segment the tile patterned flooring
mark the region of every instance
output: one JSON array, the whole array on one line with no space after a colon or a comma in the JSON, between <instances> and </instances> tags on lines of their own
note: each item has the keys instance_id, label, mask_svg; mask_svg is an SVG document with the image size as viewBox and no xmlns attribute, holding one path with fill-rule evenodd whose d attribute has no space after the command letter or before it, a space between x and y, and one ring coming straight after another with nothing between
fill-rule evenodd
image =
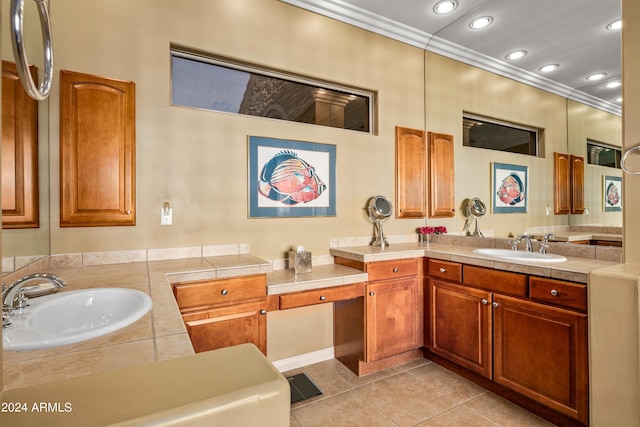
<instances>
[{"instance_id":1,"label":"tile patterned flooring","mask_svg":"<svg viewBox=\"0 0 640 427\"><path fill-rule=\"evenodd\" d=\"M290 427L335 426L425 426L442 427L459 426L488 427L502 426L523 427L554 426L542 419L426 359L422 359L359 378L337 360L333 359L283 373L287 377L304 371L323 391L323 395L292 404Z\"/></svg>"}]
</instances>

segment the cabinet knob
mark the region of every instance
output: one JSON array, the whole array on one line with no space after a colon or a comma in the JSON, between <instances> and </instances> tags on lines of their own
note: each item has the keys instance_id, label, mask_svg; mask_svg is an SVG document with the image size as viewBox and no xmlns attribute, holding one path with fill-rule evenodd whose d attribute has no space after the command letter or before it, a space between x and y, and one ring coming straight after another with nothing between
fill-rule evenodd
<instances>
[{"instance_id":1,"label":"cabinet knob","mask_svg":"<svg viewBox=\"0 0 640 427\"><path fill-rule=\"evenodd\" d=\"M398 268L396 267L397 268L393 268L393 272L396 273L398 272Z\"/></svg>"},{"instance_id":2,"label":"cabinet knob","mask_svg":"<svg viewBox=\"0 0 640 427\"><path fill-rule=\"evenodd\" d=\"M374 296L375 294L372 290L370 293L369 291L369 296Z\"/></svg>"},{"instance_id":3,"label":"cabinet knob","mask_svg":"<svg viewBox=\"0 0 640 427\"><path fill-rule=\"evenodd\" d=\"M558 291L554 289L553 288L550 292L552 296L558 296Z\"/></svg>"},{"instance_id":4,"label":"cabinet knob","mask_svg":"<svg viewBox=\"0 0 640 427\"><path fill-rule=\"evenodd\" d=\"M481 302L483 305L487 305L488 304L488 300L484 299L482 299Z\"/></svg>"},{"instance_id":5,"label":"cabinet knob","mask_svg":"<svg viewBox=\"0 0 640 427\"><path fill-rule=\"evenodd\" d=\"M221 295L226 295L228 294L228 290L227 289L223 289L222 291L221 289Z\"/></svg>"},{"instance_id":6,"label":"cabinet knob","mask_svg":"<svg viewBox=\"0 0 640 427\"><path fill-rule=\"evenodd\" d=\"M326 297L324 296L320 296L320 298L318 298L322 301L325 301L326 299Z\"/></svg>"},{"instance_id":7,"label":"cabinet knob","mask_svg":"<svg viewBox=\"0 0 640 427\"><path fill-rule=\"evenodd\" d=\"M133 212L131 210L127 210L124 212L128 215L129 215Z\"/></svg>"},{"instance_id":8,"label":"cabinet knob","mask_svg":"<svg viewBox=\"0 0 640 427\"><path fill-rule=\"evenodd\" d=\"M268 312L266 310L262 309L261 311L260 309L260 314L263 315L264 315Z\"/></svg>"},{"instance_id":9,"label":"cabinet knob","mask_svg":"<svg viewBox=\"0 0 640 427\"><path fill-rule=\"evenodd\" d=\"M492 305L492 307L497 308L499 305L499 303L495 302L493 302Z\"/></svg>"},{"instance_id":10,"label":"cabinet knob","mask_svg":"<svg viewBox=\"0 0 640 427\"><path fill-rule=\"evenodd\" d=\"M446 271L446 269L442 267L438 270L442 273L445 273Z\"/></svg>"}]
</instances>

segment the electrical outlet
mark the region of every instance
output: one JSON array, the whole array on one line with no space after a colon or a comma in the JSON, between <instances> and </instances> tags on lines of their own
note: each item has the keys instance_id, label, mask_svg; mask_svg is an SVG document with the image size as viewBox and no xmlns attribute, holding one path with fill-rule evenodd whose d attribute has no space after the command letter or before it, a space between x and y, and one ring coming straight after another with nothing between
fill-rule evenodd
<instances>
[{"instance_id":1,"label":"electrical outlet","mask_svg":"<svg viewBox=\"0 0 640 427\"><path fill-rule=\"evenodd\" d=\"M161 225L172 225L172 208L164 209L166 208L161 208Z\"/></svg>"}]
</instances>

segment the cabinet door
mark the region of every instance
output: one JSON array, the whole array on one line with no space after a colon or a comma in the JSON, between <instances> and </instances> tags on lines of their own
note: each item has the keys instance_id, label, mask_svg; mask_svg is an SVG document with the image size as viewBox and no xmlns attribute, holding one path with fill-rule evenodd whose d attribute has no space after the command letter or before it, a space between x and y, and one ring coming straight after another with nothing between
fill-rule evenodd
<instances>
[{"instance_id":1,"label":"cabinet door","mask_svg":"<svg viewBox=\"0 0 640 427\"><path fill-rule=\"evenodd\" d=\"M585 209L584 190L584 158L580 156L572 155L570 156L571 168L571 214L583 214Z\"/></svg>"},{"instance_id":2,"label":"cabinet door","mask_svg":"<svg viewBox=\"0 0 640 427\"><path fill-rule=\"evenodd\" d=\"M428 136L429 142L429 218L435 218L454 217L455 213L455 193L454 156L454 143L453 136L449 135L429 132Z\"/></svg>"},{"instance_id":3,"label":"cabinet door","mask_svg":"<svg viewBox=\"0 0 640 427\"><path fill-rule=\"evenodd\" d=\"M398 218L421 218L426 216L426 144L424 131L400 127L396 127L396 214Z\"/></svg>"},{"instance_id":4,"label":"cabinet door","mask_svg":"<svg viewBox=\"0 0 640 427\"><path fill-rule=\"evenodd\" d=\"M7 229L39 228L38 156L37 102L29 97L21 85L15 64L3 60L2 65L2 215L2 228ZM35 67L31 66L30 71L35 81L37 81Z\"/></svg>"},{"instance_id":5,"label":"cabinet door","mask_svg":"<svg viewBox=\"0 0 640 427\"><path fill-rule=\"evenodd\" d=\"M367 284L365 293L366 342L365 359L367 363L404 352L419 348L420 344L418 337L418 284L416 276L404 278Z\"/></svg>"},{"instance_id":6,"label":"cabinet door","mask_svg":"<svg viewBox=\"0 0 640 427\"><path fill-rule=\"evenodd\" d=\"M494 381L560 412L586 423L588 419L588 366L587 315L496 294L493 301L498 305L494 308Z\"/></svg>"},{"instance_id":7,"label":"cabinet door","mask_svg":"<svg viewBox=\"0 0 640 427\"><path fill-rule=\"evenodd\" d=\"M61 200L60 225L64 227L85 226L112 226L135 225L135 88L134 83L61 70L60 96L61 132L60 138L61 174Z\"/></svg>"},{"instance_id":8,"label":"cabinet door","mask_svg":"<svg viewBox=\"0 0 640 427\"><path fill-rule=\"evenodd\" d=\"M571 196L570 192L571 172L571 168L570 155L556 152L554 154L554 214L569 214L571 211Z\"/></svg>"},{"instance_id":9,"label":"cabinet door","mask_svg":"<svg viewBox=\"0 0 640 427\"><path fill-rule=\"evenodd\" d=\"M491 293L485 290L470 288L437 280L431 278L429 291L430 317L430 341L431 351L487 378L491 378L492 372L492 363L491 354L492 350L491 315Z\"/></svg>"},{"instance_id":10,"label":"cabinet door","mask_svg":"<svg viewBox=\"0 0 640 427\"><path fill-rule=\"evenodd\" d=\"M196 353L247 343L254 343L266 356L266 300L263 300L196 312L182 315L194 349Z\"/></svg>"}]
</instances>

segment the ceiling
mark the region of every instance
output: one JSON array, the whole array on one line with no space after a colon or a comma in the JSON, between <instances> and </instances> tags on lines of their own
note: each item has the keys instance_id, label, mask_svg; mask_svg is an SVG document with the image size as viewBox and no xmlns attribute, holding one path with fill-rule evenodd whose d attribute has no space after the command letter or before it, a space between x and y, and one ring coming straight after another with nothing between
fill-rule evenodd
<instances>
[{"instance_id":1,"label":"ceiling","mask_svg":"<svg viewBox=\"0 0 640 427\"><path fill-rule=\"evenodd\" d=\"M607 89L603 85L610 81L621 81L621 30L608 30L605 26L621 17L621 0L457 0L457 8L448 15L436 15L433 10L437 0L280 0L285 2L398 40L508 77L621 116L621 103L614 100L621 95L621 88ZM487 28L473 30L469 26L470 20L489 15L494 21ZM506 53L521 49L527 51L527 55L518 60L506 60ZM547 64L558 64L560 68L550 73L541 73L538 69ZM602 80L591 82L585 78L593 73L607 73Z\"/></svg>"}]
</instances>

